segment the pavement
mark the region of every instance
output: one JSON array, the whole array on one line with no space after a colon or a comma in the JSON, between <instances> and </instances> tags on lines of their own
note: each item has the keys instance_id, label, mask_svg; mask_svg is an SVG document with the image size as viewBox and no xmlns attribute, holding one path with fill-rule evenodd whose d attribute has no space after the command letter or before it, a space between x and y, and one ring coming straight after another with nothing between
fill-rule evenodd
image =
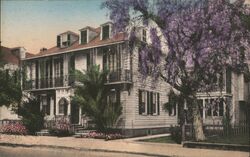
<instances>
[{"instance_id":1,"label":"pavement","mask_svg":"<svg viewBox=\"0 0 250 157\"><path fill-rule=\"evenodd\" d=\"M129 154L149 156L154 156L167 157L171 156L178 157L235 157L249 157L249 152L231 151L220 150L204 149L188 148L184 148L180 145L176 144L150 143L151 142L140 142L133 140L124 139L118 140L113 140L107 141L100 139L81 138L67 137L60 138L56 137L46 136L24 136L6 135L0 134L0 146L14 146L40 148L54 148L66 150L66 149L70 150L91 151Z\"/></svg>"}]
</instances>

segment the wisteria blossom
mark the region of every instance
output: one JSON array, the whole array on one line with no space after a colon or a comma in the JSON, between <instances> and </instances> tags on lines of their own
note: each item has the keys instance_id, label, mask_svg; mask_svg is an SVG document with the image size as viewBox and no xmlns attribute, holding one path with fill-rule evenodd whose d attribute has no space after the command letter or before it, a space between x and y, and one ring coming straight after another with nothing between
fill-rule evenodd
<instances>
[{"instance_id":1,"label":"wisteria blossom","mask_svg":"<svg viewBox=\"0 0 250 157\"><path fill-rule=\"evenodd\" d=\"M142 25L147 27L151 20L158 28L151 28L150 33L151 43L145 45L143 42L140 46L141 73L148 76L149 66L156 67L160 62L164 62L164 69L160 71L154 70L152 71L159 73L156 77L161 76L165 81L171 85L187 98L193 99L193 104L197 104L196 93L201 89L205 89L209 91L223 77L223 73L227 69L233 70L237 72L246 72L248 69L246 64L246 58L249 54L249 8L244 4L244 0L238 0L234 2L227 0L151 0L106 0L102 5L109 9L110 17L114 24L115 32L125 31L138 20L142 21ZM201 124L197 105L193 105L194 111L194 123ZM134 46L136 41L134 33L134 29L130 29L130 46ZM166 57L162 57L162 47L167 44L168 50ZM197 135L196 140L205 140L203 133L200 133L200 136ZM202 127L195 128L197 134L202 131Z\"/></svg>"}]
</instances>

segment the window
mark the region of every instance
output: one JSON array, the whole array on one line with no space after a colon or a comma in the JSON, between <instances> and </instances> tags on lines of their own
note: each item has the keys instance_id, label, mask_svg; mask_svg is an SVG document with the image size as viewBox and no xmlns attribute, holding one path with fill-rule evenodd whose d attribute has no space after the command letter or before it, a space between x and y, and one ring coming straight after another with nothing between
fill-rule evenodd
<instances>
[{"instance_id":1,"label":"window","mask_svg":"<svg viewBox=\"0 0 250 157\"><path fill-rule=\"evenodd\" d=\"M68 103L66 99L65 98L61 98L59 101L59 114L67 115L68 105Z\"/></svg>"},{"instance_id":2,"label":"window","mask_svg":"<svg viewBox=\"0 0 250 157\"><path fill-rule=\"evenodd\" d=\"M141 115L142 114L146 114L146 92L141 90L139 90L139 114Z\"/></svg>"},{"instance_id":3,"label":"window","mask_svg":"<svg viewBox=\"0 0 250 157\"><path fill-rule=\"evenodd\" d=\"M145 42L146 42L146 38L147 34L145 29L143 29L142 32L142 41Z\"/></svg>"},{"instance_id":4,"label":"window","mask_svg":"<svg viewBox=\"0 0 250 157\"><path fill-rule=\"evenodd\" d=\"M224 114L224 103L223 99L220 99L219 106L219 116L223 116Z\"/></svg>"},{"instance_id":5,"label":"window","mask_svg":"<svg viewBox=\"0 0 250 157\"><path fill-rule=\"evenodd\" d=\"M208 99L205 99L205 104L207 111L207 116L212 116L212 109L210 103Z\"/></svg>"},{"instance_id":6,"label":"window","mask_svg":"<svg viewBox=\"0 0 250 157\"><path fill-rule=\"evenodd\" d=\"M170 94L169 97L169 105L170 105L168 110L169 114L169 116L176 116L176 100L174 99L176 99L174 94Z\"/></svg>"},{"instance_id":7,"label":"window","mask_svg":"<svg viewBox=\"0 0 250 157\"><path fill-rule=\"evenodd\" d=\"M83 30L85 31L81 31L81 44L86 44L87 42L87 30Z\"/></svg>"},{"instance_id":8,"label":"window","mask_svg":"<svg viewBox=\"0 0 250 157\"><path fill-rule=\"evenodd\" d=\"M220 99L205 99L205 103L207 111L207 113L206 111L207 116L214 116L212 117L223 116L224 114L224 102L222 98Z\"/></svg>"},{"instance_id":9,"label":"window","mask_svg":"<svg viewBox=\"0 0 250 157\"><path fill-rule=\"evenodd\" d=\"M61 36L57 36L57 47L60 47L61 45Z\"/></svg>"},{"instance_id":10,"label":"window","mask_svg":"<svg viewBox=\"0 0 250 157\"><path fill-rule=\"evenodd\" d=\"M43 95L40 97L42 108L42 112L46 114L44 115L50 115L50 97Z\"/></svg>"},{"instance_id":11,"label":"window","mask_svg":"<svg viewBox=\"0 0 250 157\"><path fill-rule=\"evenodd\" d=\"M202 119L203 117L203 99L199 99L198 102L199 109L201 117Z\"/></svg>"},{"instance_id":12,"label":"window","mask_svg":"<svg viewBox=\"0 0 250 157\"><path fill-rule=\"evenodd\" d=\"M142 115L159 115L160 113L160 104L159 99L160 101L160 97L159 93L146 91L144 90L139 90L139 114Z\"/></svg>"},{"instance_id":13,"label":"window","mask_svg":"<svg viewBox=\"0 0 250 157\"><path fill-rule=\"evenodd\" d=\"M102 40L108 39L110 36L109 37L110 26L108 25L104 26L102 28Z\"/></svg>"}]
</instances>

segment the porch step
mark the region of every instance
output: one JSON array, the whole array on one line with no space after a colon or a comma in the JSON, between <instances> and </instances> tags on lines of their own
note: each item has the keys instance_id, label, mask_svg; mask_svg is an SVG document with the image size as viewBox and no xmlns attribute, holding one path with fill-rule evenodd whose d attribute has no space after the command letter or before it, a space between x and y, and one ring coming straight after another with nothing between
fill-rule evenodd
<instances>
[{"instance_id":1,"label":"porch step","mask_svg":"<svg viewBox=\"0 0 250 157\"><path fill-rule=\"evenodd\" d=\"M41 131L37 132L36 133L37 136L50 136L49 130L47 129L42 129Z\"/></svg>"}]
</instances>

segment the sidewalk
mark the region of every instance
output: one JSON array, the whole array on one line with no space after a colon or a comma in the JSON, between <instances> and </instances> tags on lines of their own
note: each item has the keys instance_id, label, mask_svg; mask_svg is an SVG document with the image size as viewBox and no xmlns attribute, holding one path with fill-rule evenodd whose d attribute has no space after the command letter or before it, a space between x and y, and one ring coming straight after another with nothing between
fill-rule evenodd
<instances>
[{"instance_id":1,"label":"sidewalk","mask_svg":"<svg viewBox=\"0 0 250 157\"><path fill-rule=\"evenodd\" d=\"M152 155L165 157L169 156L182 157L238 157L249 157L249 152L231 151L214 150L204 149L200 149L184 148L180 145L152 143L144 142L130 141L126 139L122 140L105 141L100 139L92 139L82 138L66 137L62 138L43 136L25 136L3 135L0 134L0 146L6 145L13 146L41 147L54 148L73 149L80 150L112 152L126 153L133 154L148 155L148 156Z\"/></svg>"}]
</instances>

